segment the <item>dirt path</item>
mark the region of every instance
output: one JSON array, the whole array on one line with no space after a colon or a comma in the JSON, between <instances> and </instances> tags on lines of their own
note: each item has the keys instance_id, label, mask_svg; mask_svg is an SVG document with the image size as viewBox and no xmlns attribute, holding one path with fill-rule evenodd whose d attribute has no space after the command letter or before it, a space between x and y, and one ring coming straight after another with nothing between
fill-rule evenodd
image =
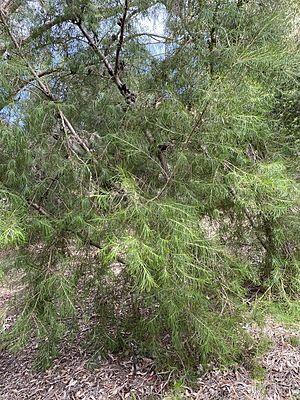
<instances>
[{"instance_id":1,"label":"dirt path","mask_svg":"<svg viewBox=\"0 0 300 400\"><path fill-rule=\"evenodd\" d=\"M168 373L155 373L153 361L149 359L139 359L136 373L134 373L131 357L112 357L104 361L95 369L89 368L90 354L83 352L77 344L65 346L63 352L55 362L52 368L43 373L37 373L32 370L34 343L23 352L16 355L4 351L0 351L0 400L21 400L25 399L44 400L71 400L148 399L163 399L176 400L181 399L210 400L230 399L243 400L269 400L300 399L300 330L295 328L289 329L270 320L262 330L257 327L248 328L253 336L257 338L262 336L269 341L268 350L256 360L262 373L261 381L255 381L248 370L242 367L227 371L214 370L207 373L199 379L196 389L182 387L181 394L173 395L167 394L170 377ZM7 288L0 288L0 311L4 312L12 292ZM12 321L7 317L2 317L2 326L9 325Z\"/></svg>"}]
</instances>

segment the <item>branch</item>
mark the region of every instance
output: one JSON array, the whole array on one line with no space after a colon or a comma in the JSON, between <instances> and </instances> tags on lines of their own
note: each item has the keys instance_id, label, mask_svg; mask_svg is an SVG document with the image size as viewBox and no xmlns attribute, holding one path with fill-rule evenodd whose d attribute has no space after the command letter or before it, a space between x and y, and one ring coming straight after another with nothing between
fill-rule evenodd
<instances>
[{"instance_id":1,"label":"branch","mask_svg":"<svg viewBox=\"0 0 300 400\"><path fill-rule=\"evenodd\" d=\"M199 116L192 128L189 134L184 142L182 142L179 148L183 148L188 144L195 133L199 128L203 125L204 121L203 117L207 110L209 103L209 101L207 101L204 106L202 111ZM156 200L164 193L171 181L174 177L177 171L178 167L178 162L176 163L171 173L169 173L165 184L162 188L158 193L157 195L147 201L152 201Z\"/></svg>"},{"instance_id":2,"label":"branch","mask_svg":"<svg viewBox=\"0 0 300 400\"><path fill-rule=\"evenodd\" d=\"M237 2L237 6L240 7L241 7L245 4L247 4L249 0L238 0Z\"/></svg>"},{"instance_id":3,"label":"branch","mask_svg":"<svg viewBox=\"0 0 300 400\"><path fill-rule=\"evenodd\" d=\"M174 40L173 38L166 36L156 34L152 33L143 32L141 33L137 33L129 35L126 40L134 39L135 38L145 36L150 37L160 43L161 42L173 42ZM159 39L162 39L160 42Z\"/></svg>"},{"instance_id":4,"label":"branch","mask_svg":"<svg viewBox=\"0 0 300 400\"><path fill-rule=\"evenodd\" d=\"M12 33L6 21L2 11L1 10L0 15L1 20L5 27L8 33L20 56L24 61L27 66L38 84L41 90L48 99L55 102L60 101L51 91L47 83L43 82L40 77L31 64L23 54L22 50L20 45ZM67 126L72 135L76 138L79 143L81 147L89 153L91 153L89 148L84 141L76 131L71 123L68 119L63 113L62 111L59 111L60 118L62 122L63 126Z\"/></svg>"},{"instance_id":5,"label":"branch","mask_svg":"<svg viewBox=\"0 0 300 400\"><path fill-rule=\"evenodd\" d=\"M68 119L63 113L62 111L59 111L59 113L62 123L64 129L66 125L67 126L72 135L76 138L81 147L88 153L90 154L91 152L89 148L84 141L76 131L71 123Z\"/></svg>"},{"instance_id":6,"label":"branch","mask_svg":"<svg viewBox=\"0 0 300 400\"><path fill-rule=\"evenodd\" d=\"M260 236L257 231L258 227L255 224L251 216L248 212L247 209L244 209L245 214L251 226L256 232L256 237L262 246L267 252L268 250L268 249L267 245L263 239Z\"/></svg>"},{"instance_id":7,"label":"branch","mask_svg":"<svg viewBox=\"0 0 300 400\"><path fill-rule=\"evenodd\" d=\"M53 27L57 25L61 24L70 20L70 16L68 15L63 15L55 17L52 21L47 22L35 29L31 32L30 36L23 40L22 44L25 43L29 42L34 39L35 39L44 33L49 30Z\"/></svg>"},{"instance_id":8,"label":"branch","mask_svg":"<svg viewBox=\"0 0 300 400\"><path fill-rule=\"evenodd\" d=\"M56 174L55 177L51 178L50 183L43 194L41 196L39 201L42 202L46 199L49 193L53 186L58 180L60 176L60 172Z\"/></svg>"},{"instance_id":9,"label":"branch","mask_svg":"<svg viewBox=\"0 0 300 400\"><path fill-rule=\"evenodd\" d=\"M51 99L51 100L55 100L48 87L40 78L37 73L29 62L23 54L21 49L21 45L20 45L15 37L12 33L8 24L5 18L5 12L4 14L2 10L0 10L0 15L1 21L5 27L12 41L20 56L23 60L38 83L41 89L47 97Z\"/></svg>"},{"instance_id":10,"label":"branch","mask_svg":"<svg viewBox=\"0 0 300 400\"><path fill-rule=\"evenodd\" d=\"M221 1L222 0L218 0L216 3L214 12L212 20L212 26L210 30L210 38L208 43L208 47L211 54L212 53L217 44L217 30L215 24L216 24L216 20L220 5ZM209 64L209 68L211 77L213 77L214 73L214 66L212 60L210 60Z\"/></svg>"},{"instance_id":11,"label":"branch","mask_svg":"<svg viewBox=\"0 0 300 400\"><path fill-rule=\"evenodd\" d=\"M209 102L208 100L205 104L203 109L195 123L191 131L182 145L185 146L189 143L197 130L202 126L204 122L204 118L203 118L205 114L209 104Z\"/></svg>"},{"instance_id":12,"label":"branch","mask_svg":"<svg viewBox=\"0 0 300 400\"><path fill-rule=\"evenodd\" d=\"M18 95L18 93L22 90L28 85L36 80L36 78L34 77L20 82L19 86L9 97L9 99L13 99L14 97ZM61 70L59 69L50 69L52 70L44 71L43 71L37 74L39 78L50 75L59 71ZM4 107L3 105L2 109ZM0 111L2 110L1 108Z\"/></svg>"},{"instance_id":13,"label":"branch","mask_svg":"<svg viewBox=\"0 0 300 400\"><path fill-rule=\"evenodd\" d=\"M156 140L155 139L151 133L147 130L145 133L146 137L150 144L150 145L155 147L155 150L157 154L157 157L159 160L162 171L166 180L167 181L168 181L170 177L170 173L168 163L166 158L164 152L166 149L166 147L159 145L157 146Z\"/></svg>"},{"instance_id":14,"label":"branch","mask_svg":"<svg viewBox=\"0 0 300 400\"><path fill-rule=\"evenodd\" d=\"M120 32L119 39L116 52L115 66L114 70L114 74L117 75L119 67L119 62L120 54L124 40L124 36L125 26L128 9L128 0L125 0L123 16L121 17L119 22L120 26Z\"/></svg>"},{"instance_id":15,"label":"branch","mask_svg":"<svg viewBox=\"0 0 300 400\"><path fill-rule=\"evenodd\" d=\"M64 22L70 21L70 17L68 15L64 15L62 16L58 16L53 20L46 23L42 26L40 26L32 31L32 33L27 37L20 42L19 46L21 47L26 44L37 38L47 31L51 29L51 28ZM2 54L7 50L7 46L5 44L0 46L0 54ZM3 15L7 16L8 13L4 12L0 7L0 12L3 12Z\"/></svg>"},{"instance_id":16,"label":"branch","mask_svg":"<svg viewBox=\"0 0 300 400\"><path fill-rule=\"evenodd\" d=\"M125 99L126 103L129 105L134 105L136 101L136 97L135 93L130 90L127 86L114 71L112 66L97 45L82 22L81 20L77 20L76 23L82 33L87 40L90 46L95 52L101 60L105 66L111 78L116 85L118 89L121 94Z\"/></svg>"},{"instance_id":17,"label":"branch","mask_svg":"<svg viewBox=\"0 0 300 400\"><path fill-rule=\"evenodd\" d=\"M42 215L50 218L50 216L46 210L41 206L36 203L31 202L27 204L29 204L29 206L30 206L40 213Z\"/></svg>"}]
</instances>

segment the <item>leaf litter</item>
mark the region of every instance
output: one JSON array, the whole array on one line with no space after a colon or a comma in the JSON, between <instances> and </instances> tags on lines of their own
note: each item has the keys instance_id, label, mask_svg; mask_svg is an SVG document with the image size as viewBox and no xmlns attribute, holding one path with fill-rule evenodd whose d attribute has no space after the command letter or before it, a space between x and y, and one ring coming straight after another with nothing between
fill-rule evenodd
<instances>
[{"instance_id":1,"label":"leaf litter","mask_svg":"<svg viewBox=\"0 0 300 400\"><path fill-rule=\"evenodd\" d=\"M128 399L132 400L147 399L170 399L171 377L169 373L156 371L154 360L139 356L136 369L131 356L117 355L110 354L108 358L99 362L95 368L91 368L90 362L91 356L80 347L79 343L65 344L59 356L55 359L51 368L44 372L36 372L33 368L33 357L35 346L33 341L26 349L19 353L14 354L4 350L0 350L0 400L7 400L93 400ZM286 327L268 318L263 329L253 325L246 327L255 339L266 337L270 340L271 346L259 359L259 363L264 370L264 379L259 382L255 381L250 370L242 366L224 371L213 367L199 378L197 384L193 388L184 387L179 399L212 400L226 399L231 400L300 400L300 329ZM14 291L7 288L0 288L0 308L3 315ZM14 316L7 314L2 320L2 327L7 330L14 322ZM84 332L78 336L79 342L84 340Z\"/></svg>"}]
</instances>

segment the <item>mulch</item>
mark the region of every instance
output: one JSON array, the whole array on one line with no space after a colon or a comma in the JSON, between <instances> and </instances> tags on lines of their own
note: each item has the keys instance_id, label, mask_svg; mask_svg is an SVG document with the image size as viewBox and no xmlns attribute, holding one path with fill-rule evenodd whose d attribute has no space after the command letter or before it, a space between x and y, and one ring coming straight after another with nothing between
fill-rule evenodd
<instances>
[{"instance_id":1,"label":"mulch","mask_svg":"<svg viewBox=\"0 0 300 400\"><path fill-rule=\"evenodd\" d=\"M84 400L125 399L149 399L162 398L165 384L165 377L147 371L147 362L140 366L140 370L133 374L130 360L112 358L102 362L100 368L90 369L87 357L75 348L71 348L57 359L52 367L45 372L41 373L32 371L31 356L27 352L16 355L2 353L0 357L0 400L36 399L52 400L61 399Z\"/></svg>"},{"instance_id":2,"label":"mulch","mask_svg":"<svg viewBox=\"0 0 300 400\"><path fill-rule=\"evenodd\" d=\"M168 371L157 372L153 360L146 358L139 358L136 371L130 356L119 356L111 355L91 367L91 355L84 351L76 342L66 344L50 369L44 372L35 372L33 368L33 357L35 346L34 342L21 352L14 355L5 350L0 351L0 400L23 400L27 399L42 400L97 400L122 399L139 400L170 399L175 400L170 394L171 381L172 375ZM257 360L265 371L263 382L256 382L248 369L242 366L225 371L213 368L199 377L196 387L184 387L181 395L177 399L212 400L226 399L231 400L293 400L300 399L300 334L299 329L286 327L269 319L263 328L256 326L246 327L254 338L266 337L270 340L271 348ZM0 309L5 310L10 296L9 288L0 288ZM2 327L8 328L13 322L13 317L7 315L2 321Z\"/></svg>"},{"instance_id":3,"label":"mulch","mask_svg":"<svg viewBox=\"0 0 300 400\"><path fill-rule=\"evenodd\" d=\"M235 371L231 370L223 372L219 370L213 370L202 376L199 381L200 389L196 394L194 398L198 400L216 400L220 399L237 400L283 400L287 399L292 400L300 400L300 334L299 327L287 328L269 318L262 329L254 325L246 327L254 339L262 337L270 339L271 348L258 359L257 361L265 371L265 375L262 382L256 382L249 371L242 367L237 368ZM295 344L293 347L291 338L294 338Z\"/></svg>"}]
</instances>

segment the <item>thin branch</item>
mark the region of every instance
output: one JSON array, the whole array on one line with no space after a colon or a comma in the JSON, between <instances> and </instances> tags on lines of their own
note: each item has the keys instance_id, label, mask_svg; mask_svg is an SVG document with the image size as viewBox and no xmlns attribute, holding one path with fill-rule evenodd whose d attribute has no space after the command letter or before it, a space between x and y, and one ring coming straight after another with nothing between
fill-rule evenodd
<instances>
[{"instance_id":1,"label":"thin branch","mask_svg":"<svg viewBox=\"0 0 300 400\"><path fill-rule=\"evenodd\" d=\"M258 229L258 228L254 222L253 219L250 214L246 208L244 208L244 212L246 217L252 228L253 228L256 235L256 237L262 246L267 252L268 250L268 249L267 245L263 239L260 236L257 231ZM229 187L228 190L230 194L234 200L236 199L236 195L235 192L232 187Z\"/></svg>"},{"instance_id":2,"label":"thin branch","mask_svg":"<svg viewBox=\"0 0 300 400\"><path fill-rule=\"evenodd\" d=\"M124 40L125 27L127 14L129 6L128 5L128 0L125 0L124 9L124 11L122 17L121 17L119 22L120 24L120 32L119 39L116 51L115 66L114 70L114 74L117 75L118 74L119 66L120 53L122 49L122 47Z\"/></svg>"},{"instance_id":3,"label":"thin branch","mask_svg":"<svg viewBox=\"0 0 300 400\"><path fill-rule=\"evenodd\" d=\"M195 123L191 131L187 137L186 138L182 145L185 146L189 143L194 135L198 129L200 129L204 122L204 116L207 110L209 103L209 101L206 101L206 102L203 109Z\"/></svg>"},{"instance_id":4,"label":"thin branch","mask_svg":"<svg viewBox=\"0 0 300 400\"><path fill-rule=\"evenodd\" d=\"M78 134L69 120L64 114L62 111L59 111L59 114L62 122L63 128L68 127L68 128L71 133L77 140L80 145L87 153L91 153L90 149L89 148L84 141Z\"/></svg>"},{"instance_id":5,"label":"thin branch","mask_svg":"<svg viewBox=\"0 0 300 400\"><path fill-rule=\"evenodd\" d=\"M61 15L56 17L51 21L47 22L32 31L30 35L21 43L24 44L31 41L31 40L35 39L47 31L53 28L54 26L62 24L62 23L70 21L70 16L68 15Z\"/></svg>"},{"instance_id":6,"label":"thin branch","mask_svg":"<svg viewBox=\"0 0 300 400\"><path fill-rule=\"evenodd\" d=\"M41 196L39 201L42 202L47 198L49 193L53 186L58 180L60 176L60 172L58 173L52 178L51 177L50 183L43 194Z\"/></svg>"},{"instance_id":7,"label":"thin branch","mask_svg":"<svg viewBox=\"0 0 300 400\"><path fill-rule=\"evenodd\" d=\"M42 90L46 96L52 100L55 100L48 87L40 78L36 71L35 70L23 54L21 49L21 45L20 45L11 31L9 26L5 18L5 15L1 9L0 12L0 16L1 20L5 27L12 41L20 56L23 60L27 66Z\"/></svg>"},{"instance_id":8,"label":"thin branch","mask_svg":"<svg viewBox=\"0 0 300 400\"><path fill-rule=\"evenodd\" d=\"M33 77L26 80L22 81L21 81L19 86L14 92L11 97L14 97L28 85L37 80L35 79L37 78ZM55 73L60 71L60 69L50 69L52 70L44 71L37 73L37 75L40 79L41 78L45 76L51 75Z\"/></svg>"},{"instance_id":9,"label":"thin branch","mask_svg":"<svg viewBox=\"0 0 300 400\"><path fill-rule=\"evenodd\" d=\"M48 217L50 217L49 213L41 206L39 204L32 202L30 202L29 205L30 206L40 213L42 215Z\"/></svg>"},{"instance_id":10,"label":"thin branch","mask_svg":"<svg viewBox=\"0 0 300 400\"><path fill-rule=\"evenodd\" d=\"M174 40L173 38L165 36L152 33L143 32L141 33L137 33L129 35L126 40L134 39L135 38L145 36L150 37L158 42L163 42L161 41L168 42L173 42ZM162 39L162 41L157 40L159 39Z\"/></svg>"},{"instance_id":11,"label":"thin branch","mask_svg":"<svg viewBox=\"0 0 300 400\"><path fill-rule=\"evenodd\" d=\"M216 3L212 21L212 26L210 30L210 38L208 43L208 47L211 54L212 53L217 44L217 30L215 25L217 16L220 6L221 0L218 0ZM209 65L209 69L211 77L213 77L214 73L214 65L212 61L210 59Z\"/></svg>"},{"instance_id":12,"label":"thin branch","mask_svg":"<svg viewBox=\"0 0 300 400\"><path fill-rule=\"evenodd\" d=\"M17 10L21 4L22 3L21 0L2 0L2 4L0 6L0 11L6 14L6 15L11 14Z\"/></svg>"},{"instance_id":13,"label":"thin branch","mask_svg":"<svg viewBox=\"0 0 300 400\"><path fill-rule=\"evenodd\" d=\"M237 6L240 7L241 7L245 4L247 4L249 0L238 0L237 2Z\"/></svg>"},{"instance_id":14,"label":"thin branch","mask_svg":"<svg viewBox=\"0 0 300 400\"><path fill-rule=\"evenodd\" d=\"M258 227L255 224L251 216L245 208L244 210L245 214L251 226L256 232L256 237L262 246L266 251L268 251L268 247L264 240L261 238L257 231Z\"/></svg>"},{"instance_id":15,"label":"thin branch","mask_svg":"<svg viewBox=\"0 0 300 400\"><path fill-rule=\"evenodd\" d=\"M21 41L19 45L22 47L33 40L37 38L49 30L53 27L61 24L65 22L70 21L70 16L66 15L61 15L63 16L58 16L56 17L51 21L45 23L32 31L31 34L22 40ZM7 49L7 45L1 43L0 48L0 55L4 53ZM3 12L3 15L7 16L7 15L12 13ZM1 12L1 7L0 10Z\"/></svg>"}]
</instances>

